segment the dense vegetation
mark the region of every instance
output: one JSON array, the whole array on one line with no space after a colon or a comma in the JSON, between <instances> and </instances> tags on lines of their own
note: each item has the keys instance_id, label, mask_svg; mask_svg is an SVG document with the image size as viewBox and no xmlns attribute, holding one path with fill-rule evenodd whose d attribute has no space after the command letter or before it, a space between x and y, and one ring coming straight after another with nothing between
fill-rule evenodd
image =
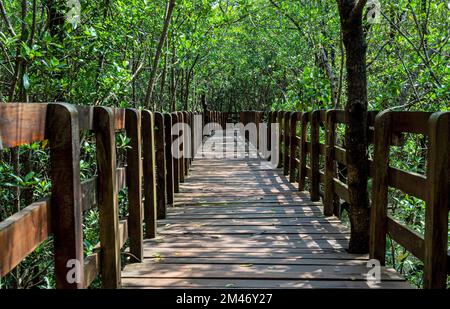
<instances>
[{"instance_id":1,"label":"dense vegetation","mask_svg":"<svg viewBox=\"0 0 450 309\"><path fill-rule=\"evenodd\" d=\"M0 102L45 102L64 101L76 104L147 108L164 111L185 109L201 111L202 98L206 98L209 108L226 111L255 110L309 110L321 108L344 108L348 98L346 55L340 20L339 1L321 0L127 0L78 1L44 0L0 0ZM367 109L425 110L429 111L450 110L450 3L446 0L368 1L363 16L363 27L367 48ZM49 193L47 144L41 143L4 152L0 164L0 221L35 200ZM42 246L15 271L5 279L0 279L0 287L52 287L51 240ZM424 173L426 146L423 136L407 138L402 148L393 151L391 163L405 169ZM424 202L393 191L390 197L392 211L400 219L422 233L424 225ZM421 285L421 264L397 245L389 243L389 262L417 285ZM90 136L83 137L81 170L85 179L95 174L95 148ZM86 248L91 248L97 241L95 230L96 212L87 217ZM120 138L120 146L125 149L127 141ZM78 3L82 9L78 16ZM74 6L68 13L68 5Z\"/></svg>"}]
</instances>

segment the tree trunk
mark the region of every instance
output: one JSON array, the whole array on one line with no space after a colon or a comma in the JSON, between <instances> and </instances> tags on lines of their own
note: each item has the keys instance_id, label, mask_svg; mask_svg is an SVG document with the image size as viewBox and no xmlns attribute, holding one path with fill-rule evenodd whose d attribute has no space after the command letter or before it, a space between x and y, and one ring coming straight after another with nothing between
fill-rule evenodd
<instances>
[{"instance_id":1,"label":"tree trunk","mask_svg":"<svg viewBox=\"0 0 450 309\"><path fill-rule=\"evenodd\" d=\"M166 51L164 59L164 64L162 76L161 80L159 100L160 107L159 108L160 112L161 110L162 112L165 105L165 88L167 75L168 63L168 57L169 45L167 40L166 47Z\"/></svg>"},{"instance_id":2,"label":"tree trunk","mask_svg":"<svg viewBox=\"0 0 450 309\"><path fill-rule=\"evenodd\" d=\"M173 42L172 51L172 61L171 66L172 64L171 71L171 94L170 96L172 112L176 110L176 98L177 80L176 69L175 65L176 61L176 49L175 42Z\"/></svg>"},{"instance_id":3,"label":"tree trunk","mask_svg":"<svg viewBox=\"0 0 450 309\"><path fill-rule=\"evenodd\" d=\"M190 87L191 75L189 70L186 70L185 84L185 88L184 105L184 110L188 110L189 97L190 93Z\"/></svg>"},{"instance_id":4,"label":"tree trunk","mask_svg":"<svg viewBox=\"0 0 450 309\"><path fill-rule=\"evenodd\" d=\"M366 65L366 44L362 18L366 0L338 0L343 37L347 58L347 84L348 100L345 109L348 115L348 123L346 131L348 185L350 204L351 237L349 247L349 251L353 253L367 253L369 242L369 229L370 215L367 186L368 178L367 132L367 88Z\"/></svg>"},{"instance_id":5,"label":"tree trunk","mask_svg":"<svg viewBox=\"0 0 450 309\"><path fill-rule=\"evenodd\" d=\"M145 104L148 109L152 108L152 103L154 90L156 79L156 74L158 67L160 58L166 37L167 37L168 29L171 22L174 6L175 8L175 0L168 0L166 14L163 29L160 38L156 53L153 60L152 69L150 73L150 78L148 84L147 91L145 99Z\"/></svg>"}]
</instances>

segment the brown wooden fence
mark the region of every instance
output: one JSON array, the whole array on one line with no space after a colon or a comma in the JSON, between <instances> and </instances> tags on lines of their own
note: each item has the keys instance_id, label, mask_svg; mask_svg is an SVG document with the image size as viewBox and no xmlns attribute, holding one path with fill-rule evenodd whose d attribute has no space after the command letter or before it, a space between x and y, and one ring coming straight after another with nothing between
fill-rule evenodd
<instances>
[{"instance_id":1,"label":"brown wooden fence","mask_svg":"<svg viewBox=\"0 0 450 309\"><path fill-rule=\"evenodd\" d=\"M172 141L180 136L171 132L173 124L180 122L192 125L194 114L189 112L180 112L169 114L153 113L145 110L127 109L117 109L105 107L84 107L65 104L0 104L0 144L2 149L10 148L45 140L49 141L52 188L50 197L32 204L0 223L0 276L6 275L51 235L54 240L55 280L57 288L87 288L100 273L104 288L120 288L121 250L128 240L130 262L140 262L143 257L143 238L154 238L156 234L156 219L165 217L167 205L173 204L174 195L188 171L194 148L189 158L173 159L171 152ZM88 131L95 135L98 175L81 183L80 177L80 131ZM85 258L83 244L83 214L91 208L99 208L99 243L92 254ZM122 130L130 140L124 166L117 166L115 134ZM119 218L118 201L118 192L126 186L128 190L127 218ZM78 280L67 280L69 267L78 267Z\"/></svg>"},{"instance_id":2,"label":"brown wooden fence","mask_svg":"<svg viewBox=\"0 0 450 309\"><path fill-rule=\"evenodd\" d=\"M103 287L120 288L120 250L128 242L131 263L141 261L143 254L142 244L144 238L153 238L156 234L156 220L165 218L167 206L174 204L174 193L179 191L179 184L187 177L196 145L183 144L189 148L190 158L173 158L171 151L172 143L179 137L179 132L172 132L172 126L177 123L193 125L195 115L191 112L155 113L144 110L97 107L82 107L66 104L0 104L0 147L6 149L45 140L49 140L52 184L51 197L36 202L0 223L0 276L7 274L52 234L54 241L55 273L57 288L86 288L100 273ZM385 264L386 234L424 262L424 288L445 288L450 262L448 251L448 227L450 167L450 113L398 112L369 112L368 127L369 143L374 144L373 158L367 162L372 180L370 256ZM267 122L279 126L280 166L292 182L298 182L300 192L308 188L312 200L323 198L325 216L340 215L340 207L349 201L349 193L344 174L347 162L345 145L338 138L347 124L346 112L339 110L304 112L279 111L266 113L251 111L239 113L242 124ZM404 132L428 136L427 172L424 176L389 166L389 151L391 146L399 143ZM395 220L387 212L389 187L426 201L425 236L421 235ZM86 181L80 181L80 131L90 131L96 137L98 175ZM100 241L93 255L83 257L83 213L95 207L99 209ZM115 135L121 130L131 139L124 166L117 166ZM128 187L128 217L119 219L118 204L118 190ZM203 116L203 123L216 122L224 128L231 114L209 111ZM81 281L72 283L67 280L68 264L71 260L80 261ZM268 134L268 146L275 146ZM193 129L190 136L195 140Z\"/></svg>"},{"instance_id":3,"label":"brown wooden fence","mask_svg":"<svg viewBox=\"0 0 450 309\"><path fill-rule=\"evenodd\" d=\"M450 113L402 112L385 111L381 113L374 111L368 114L368 129L369 144L374 144L374 156L368 162L371 177L373 177L371 207L370 256L380 261L383 266L385 262L387 234L424 263L424 288L446 288L447 276L450 272L450 258L448 254L448 227L450 200ZM347 118L344 110L321 110L306 113L281 111L269 112L267 116L268 122L279 126L280 163L279 168L283 168L284 174L289 176L290 182L298 182L300 191L304 191L308 182L311 200L317 201L322 197L324 205L324 216L339 216L341 205L349 202L349 194L345 178L338 175L338 165L345 168L347 162L345 146L336 142L337 125L347 126ZM428 137L427 175L422 175L394 168L389 166L389 148L401 144L403 133L421 134ZM388 188L394 188L426 202L425 235L421 235L397 221L387 213L388 195ZM253 119L255 112L246 112L254 115L242 115L240 119Z\"/></svg>"}]
</instances>

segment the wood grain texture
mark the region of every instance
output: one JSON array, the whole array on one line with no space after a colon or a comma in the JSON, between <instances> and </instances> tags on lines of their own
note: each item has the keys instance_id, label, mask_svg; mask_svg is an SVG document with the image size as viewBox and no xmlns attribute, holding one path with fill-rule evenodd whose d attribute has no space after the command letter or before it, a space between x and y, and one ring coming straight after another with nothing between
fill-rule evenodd
<instances>
[{"instance_id":1,"label":"wood grain texture","mask_svg":"<svg viewBox=\"0 0 450 309\"><path fill-rule=\"evenodd\" d=\"M437 113L431 116L428 123L429 127L430 148L428 154L428 176L428 194L426 210L425 235L424 279L424 287L428 289L434 288L445 289L447 286L447 275L450 271L448 268L448 223L450 199L449 195L450 183L450 113Z\"/></svg>"},{"instance_id":2,"label":"wood grain texture","mask_svg":"<svg viewBox=\"0 0 450 309\"><path fill-rule=\"evenodd\" d=\"M320 149L319 140L319 129L320 115L320 111L313 111L311 114L311 137L310 152L311 172L311 176L310 183L311 181L310 190L311 198L313 201L317 201L320 199L319 190L320 185L319 162Z\"/></svg>"},{"instance_id":3,"label":"wood grain texture","mask_svg":"<svg viewBox=\"0 0 450 309\"><path fill-rule=\"evenodd\" d=\"M58 207L51 207L51 218L59 218L52 221L52 230L54 238L55 279L57 288L76 289L84 287L83 270L83 247L82 224L81 188L80 179L80 145L77 109L71 104L48 104L47 115L47 129L50 146L50 154L52 189L51 204ZM67 280L68 262L75 260L81 264L79 281L70 282Z\"/></svg>"},{"instance_id":4,"label":"wood grain texture","mask_svg":"<svg viewBox=\"0 0 450 309\"><path fill-rule=\"evenodd\" d=\"M289 165L289 181L293 183L297 181L298 170L297 155L298 145L297 138L296 133L297 135L297 128L299 121L301 118L301 112L292 112L290 116L290 139L289 156L290 160Z\"/></svg>"},{"instance_id":5,"label":"wood grain texture","mask_svg":"<svg viewBox=\"0 0 450 309\"><path fill-rule=\"evenodd\" d=\"M158 146L158 151L162 151L162 155L158 156L156 144L157 144L155 135L156 127L156 115L146 110L141 110L142 133L143 166L144 192L144 211L145 233L145 238L152 238L156 237L156 227L158 198L162 198L163 205L165 205L165 186L164 147ZM159 185L162 185L162 188L158 187L157 182L158 181L156 163L156 159L163 160L160 168L162 167L161 177L163 177L162 181L160 180ZM159 121L162 121L162 115L158 114ZM158 134L163 134L163 130L158 130ZM158 196L157 187L161 192L160 196ZM163 144L164 138L164 134L161 139Z\"/></svg>"},{"instance_id":6,"label":"wood grain texture","mask_svg":"<svg viewBox=\"0 0 450 309\"><path fill-rule=\"evenodd\" d=\"M283 144L284 126L283 128L284 112L282 111L278 111L276 115L276 119L278 124L279 132L279 138L278 136L279 141L278 146L279 144L279 161L278 168L282 168L284 163L283 160L284 159L283 152Z\"/></svg>"},{"instance_id":7,"label":"wood grain texture","mask_svg":"<svg viewBox=\"0 0 450 309\"><path fill-rule=\"evenodd\" d=\"M33 251L43 242L47 239L51 232L50 209L50 200L48 199L34 203L1 222L0 223L0 246L3 248L0 251L0 277L4 276L8 273Z\"/></svg>"},{"instance_id":8,"label":"wood grain texture","mask_svg":"<svg viewBox=\"0 0 450 309\"><path fill-rule=\"evenodd\" d=\"M118 199L118 192L116 180L116 156L115 133L115 124L116 120L114 112L111 108L103 107L96 107L94 113L97 151L98 183L99 227L100 233L101 257L101 266L102 286L105 288L117 288L121 286L120 277L120 249Z\"/></svg>"},{"instance_id":9,"label":"wood grain texture","mask_svg":"<svg viewBox=\"0 0 450 309\"><path fill-rule=\"evenodd\" d=\"M291 112L284 112L283 117L283 163L284 161L283 170L283 174L285 175L289 175L290 165L290 145L289 147L290 139L290 128Z\"/></svg>"},{"instance_id":10,"label":"wood grain texture","mask_svg":"<svg viewBox=\"0 0 450 309\"><path fill-rule=\"evenodd\" d=\"M174 126L180 122L179 116L178 112L174 112L173 114L172 112L172 124L170 136L171 138L170 148L170 152L168 153L166 152L166 158L167 160L167 155L169 155L173 163L173 181L174 193L178 193L179 191L181 178L180 177L180 169L181 171L180 159L176 158L173 154L172 152L172 148L174 144L178 137L178 134L175 134L173 127ZM168 148L166 143L166 151L167 151L167 147Z\"/></svg>"},{"instance_id":11,"label":"wood grain texture","mask_svg":"<svg viewBox=\"0 0 450 309\"><path fill-rule=\"evenodd\" d=\"M178 160L179 170L179 179L180 183L183 183L185 179L185 158L184 154L185 140L185 136L186 138L184 131L179 131L178 137L180 140L180 146L179 148L181 156ZM178 112L178 119L180 126L183 126L185 122L185 116L183 112Z\"/></svg>"},{"instance_id":12,"label":"wood grain texture","mask_svg":"<svg viewBox=\"0 0 450 309\"><path fill-rule=\"evenodd\" d=\"M191 139L191 132L192 128L190 116L190 113L186 111L183 112L183 117L185 125L191 129L183 135L184 139L183 138L184 144L183 142L185 156L184 157L184 177L186 177L189 175L190 163L190 159L191 145L189 142Z\"/></svg>"},{"instance_id":13,"label":"wood grain texture","mask_svg":"<svg viewBox=\"0 0 450 309\"><path fill-rule=\"evenodd\" d=\"M130 242L130 251L131 255L130 260L132 262L140 262L142 259L143 251L142 247L143 235L143 219L142 196L142 146L141 123L141 114L139 110L135 109L126 109L126 120L125 124L126 134L130 141L129 147L127 150L126 163L127 161L126 176L128 191L128 230Z\"/></svg>"},{"instance_id":14,"label":"wood grain texture","mask_svg":"<svg viewBox=\"0 0 450 309\"><path fill-rule=\"evenodd\" d=\"M310 113L303 113L302 116L301 121L300 152L300 156L299 179L299 191L303 191L305 190L307 174L307 156L308 152L307 139L307 131L310 115Z\"/></svg>"},{"instance_id":15,"label":"wood grain texture","mask_svg":"<svg viewBox=\"0 0 450 309\"><path fill-rule=\"evenodd\" d=\"M371 221L370 232L370 257L379 260L382 266L385 264L386 243L387 221L388 184L389 156L390 142L392 122L392 112L383 112L377 116L375 121L374 154L375 173L373 178L372 199Z\"/></svg>"},{"instance_id":16,"label":"wood grain texture","mask_svg":"<svg viewBox=\"0 0 450 309\"><path fill-rule=\"evenodd\" d=\"M336 112L332 110L326 113L326 137L325 164L324 199L324 215L326 216L339 215L339 198L336 196L334 188L334 178L337 177L337 168L335 156L336 132L335 134L336 126Z\"/></svg>"},{"instance_id":17,"label":"wood grain texture","mask_svg":"<svg viewBox=\"0 0 450 309\"><path fill-rule=\"evenodd\" d=\"M167 205L173 205L174 201L174 166L171 148L172 144L172 127L173 123L171 114L164 114L164 127L165 151L166 173L166 187L167 201Z\"/></svg>"},{"instance_id":18,"label":"wood grain texture","mask_svg":"<svg viewBox=\"0 0 450 309\"><path fill-rule=\"evenodd\" d=\"M47 104L40 104L36 103L32 104L22 103L0 103L0 150L32 143L37 141L41 141L45 139L46 126Z\"/></svg>"}]
</instances>

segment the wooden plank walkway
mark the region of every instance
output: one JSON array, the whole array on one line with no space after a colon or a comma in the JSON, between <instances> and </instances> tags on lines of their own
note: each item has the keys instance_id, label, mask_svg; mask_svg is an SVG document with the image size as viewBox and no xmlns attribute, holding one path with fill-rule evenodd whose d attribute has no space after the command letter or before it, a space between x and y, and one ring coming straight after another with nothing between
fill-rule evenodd
<instances>
[{"instance_id":1,"label":"wooden plank walkway","mask_svg":"<svg viewBox=\"0 0 450 309\"><path fill-rule=\"evenodd\" d=\"M411 288L395 270L383 267L381 284L366 282L368 255L347 254L346 249L350 233L337 218L325 218L322 214L322 203L311 202L307 193L298 191L296 184L290 183L280 170L271 170L265 161L257 157L255 149L244 142L239 133L231 130L224 134L221 130L207 140L207 144L213 146L211 150L199 152L190 172L190 176L180 187L181 192L177 194L175 206L169 209L167 219L158 221L158 238L144 241L144 262L139 264L128 264L122 272L122 283L124 288ZM235 148L246 157L234 158L228 157L233 150L226 152L228 158L201 158L206 155L220 155L224 146L228 150Z\"/></svg>"}]
</instances>

